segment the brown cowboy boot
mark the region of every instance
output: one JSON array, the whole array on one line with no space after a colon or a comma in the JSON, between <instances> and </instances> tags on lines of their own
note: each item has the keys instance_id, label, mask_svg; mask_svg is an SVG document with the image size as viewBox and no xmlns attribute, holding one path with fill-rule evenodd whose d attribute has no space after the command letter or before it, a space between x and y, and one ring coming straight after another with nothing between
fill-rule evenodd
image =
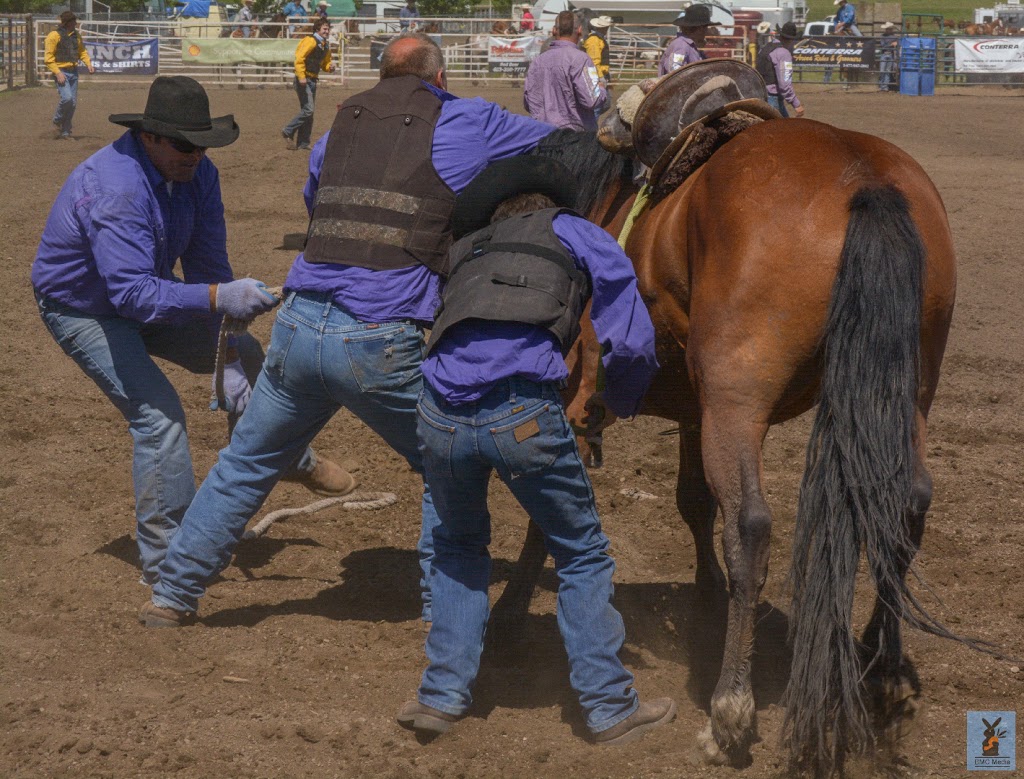
<instances>
[{"instance_id":1,"label":"brown cowboy boot","mask_svg":"<svg viewBox=\"0 0 1024 779\"><path fill-rule=\"evenodd\" d=\"M594 743L603 746L612 746L627 743L638 738L648 731L663 724L670 722L675 717L677 708L675 702L670 698L666 697L657 699L649 703L641 703L636 711L624 720L612 727L593 735L592 739Z\"/></svg>"},{"instance_id":2,"label":"brown cowboy boot","mask_svg":"<svg viewBox=\"0 0 1024 779\"><path fill-rule=\"evenodd\" d=\"M403 705L397 716L398 723L404 728L409 729L428 736L437 736L446 732L465 715L455 715L439 710L416 701L412 701Z\"/></svg>"},{"instance_id":3,"label":"brown cowboy boot","mask_svg":"<svg viewBox=\"0 0 1024 779\"><path fill-rule=\"evenodd\" d=\"M187 612L158 606L148 600L142 607L138 616L139 622L149 628L181 627L194 624L196 617L195 612Z\"/></svg>"},{"instance_id":4,"label":"brown cowboy boot","mask_svg":"<svg viewBox=\"0 0 1024 779\"><path fill-rule=\"evenodd\" d=\"M289 472L282 480L300 484L318 494L329 496L340 496L345 495L353 491L357 485L357 479L333 461L317 457L315 466L312 471L305 473Z\"/></svg>"}]
</instances>

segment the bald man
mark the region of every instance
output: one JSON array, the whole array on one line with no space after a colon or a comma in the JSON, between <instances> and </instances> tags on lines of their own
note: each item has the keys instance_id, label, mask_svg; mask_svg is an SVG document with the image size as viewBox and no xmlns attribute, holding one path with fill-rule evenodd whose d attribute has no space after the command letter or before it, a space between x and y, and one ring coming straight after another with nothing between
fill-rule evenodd
<instances>
[{"instance_id":1,"label":"bald man","mask_svg":"<svg viewBox=\"0 0 1024 779\"><path fill-rule=\"evenodd\" d=\"M191 621L208 582L227 565L245 526L285 470L340 407L346 407L386 441L418 474L424 472L415 434L425 328L430 328L439 299L440 274L451 240L450 218L456 195L491 162L527 152L555 128L511 113L480 98L460 99L448 93L444 59L438 46L426 35L409 32L390 42L383 54L378 85L344 101L331 130L313 147L304 195L311 218L305 252L297 257L285 283L285 300L278 313L264 370L253 390L249 408L192 503L160 569L159 582L139 618L148 627L175 627ZM433 555L433 530L440 522L429 491L424 485L419 547L424 621L431 622L431 602L427 579ZM262 424L245 424L250 414Z\"/></svg>"}]
</instances>

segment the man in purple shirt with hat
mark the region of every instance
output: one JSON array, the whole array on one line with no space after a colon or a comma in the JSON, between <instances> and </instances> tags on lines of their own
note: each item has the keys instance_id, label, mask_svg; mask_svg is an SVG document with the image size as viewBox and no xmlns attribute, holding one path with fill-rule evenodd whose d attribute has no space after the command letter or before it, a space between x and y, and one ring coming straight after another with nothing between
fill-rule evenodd
<instances>
[{"instance_id":1,"label":"man in purple shirt with hat","mask_svg":"<svg viewBox=\"0 0 1024 779\"><path fill-rule=\"evenodd\" d=\"M765 82L769 103L781 113L783 117L789 117L784 103L791 103L798 118L804 116L804 107L796 96L792 83L793 67L792 48L800 37L794 22L787 22L778 31L778 40L773 40L764 45L758 53L756 60L756 68Z\"/></svg>"},{"instance_id":2,"label":"man in purple shirt with hat","mask_svg":"<svg viewBox=\"0 0 1024 779\"><path fill-rule=\"evenodd\" d=\"M594 111L607 100L606 81L598 75L597 67L587 54L579 50L578 45L582 31L580 20L572 11L562 11L556 17L553 32L554 39L547 51L536 57L530 65L524 85L524 106L532 117L560 128L595 131L597 127Z\"/></svg>"},{"instance_id":3,"label":"man in purple shirt with hat","mask_svg":"<svg viewBox=\"0 0 1024 779\"><path fill-rule=\"evenodd\" d=\"M579 334L579 321L589 298L595 332L603 347L608 388L603 401L617 415L633 416L656 370L653 324L638 291L634 267L612 237L568 208L577 200L572 172L547 157L505 159L490 166L459 195L453 219L456 242L448 255L449 272L423 366L425 385L419 408L419 432L426 476L442 523L434 530L435 556L431 576L433 622L425 646L428 662L415 700L401 707L398 723L428 738L447 731L469 711L488 615L490 517L486 503L491 473L497 474L543 532L559 578L557 618L569 660L571 684L578 694L592 741L606 746L625 743L673 718L676 704L668 697L641 704L630 674L617 656L625 637L623 621L611 602L614 561L598 518L593 491L559 395L569 375L563 358Z\"/></svg>"},{"instance_id":4,"label":"man in purple shirt with hat","mask_svg":"<svg viewBox=\"0 0 1024 779\"><path fill-rule=\"evenodd\" d=\"M689 64L705 59L705 55L699 50L705 43L708 28L711 23L711 14L709 6L702 4L694 4L685 9L675 20L675 24L680 28L675 39L668 44L660 60L658 75L663 76Z\"/></svg>"},{"instance_id":5,"label":"man in purple shirt with hat","mask_svg":"<svg viewBox=\"0 0 1024 779\"><path fill-rule=\"evenodd\" d=\"M246 414L195 498L160 570L160 581L139 617L149 627L177 627L191 620L208 582L227 565L247 522L257 511L288 463L342 406L348 408L422 474L416 431L416 403L422 387L423 329L431 325L439 299L439 274L451 240L450 217L455 197L490 162L529 151L555 128L509 112L481 99L459 99L448 92L443 54L427 35L406 32L389 43L383 54L378 86L345 100L330 132L314 145L305 196L311 215L305 250L296 260L285 282L286 298L276 319L266 361ZM439 521L426 485L422 497L422 528L419 548L423 590L423 620L430 621L430 594L426 582L433 553L433 530Z\"/></svg>"},{"instance_id":6,"label":"man in purple shirt with hat","mask_svg":"<svg viewBox=\"0 0 1024 779\"><path fill-rule=\"evenodd\" d=\"M234 280L227 253L225 223L218 170L206 155L207 148L228 146L240 132L231 115L212 119L204 87L189 77L179 76L154 79L144 113L111 115L110 120L131 129L79 165L65 182L50 212L32 268L32 282L43 321L58 344L98 386L124 416L134 443L133 474L139 551L145 584L155 584L162 559L196 491L184 412L176 391L152 357L169 360L195 373L212 373L222 314L246 321L278 304L261 282L249 278ZM245 333L230 341L224 382L229 428L246 406L263 359L261 346ZM286 466L296 464L292 477L318 492L341 495L355 487L354 477L303 447ZM179 258L182 280L173 272Z\"/></svg>"}]
</instances>

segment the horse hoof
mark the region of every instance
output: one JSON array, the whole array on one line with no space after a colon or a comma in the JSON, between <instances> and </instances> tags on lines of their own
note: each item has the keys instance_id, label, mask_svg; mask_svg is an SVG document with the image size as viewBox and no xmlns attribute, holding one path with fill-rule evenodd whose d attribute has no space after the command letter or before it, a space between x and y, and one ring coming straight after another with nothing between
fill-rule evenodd
<instances>
[{"instance_id":1,"label":"horse hoof","mask_svg":"<svg viewBox=\"0 0 1024 779\"><path fill-rule=\"evenodd\" d=\"M711 721L709 718L706 725L697 735L697 741L704 762L711 765L726 765L730 762L727 754L721 750L714 737Z\"/></svg>"}]
</instances>

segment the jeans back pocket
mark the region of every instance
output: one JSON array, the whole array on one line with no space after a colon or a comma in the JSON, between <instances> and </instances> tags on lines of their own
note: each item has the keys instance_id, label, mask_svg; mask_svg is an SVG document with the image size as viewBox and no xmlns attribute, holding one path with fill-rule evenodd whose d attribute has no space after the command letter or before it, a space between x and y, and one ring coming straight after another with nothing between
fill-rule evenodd
<instances>
[{"instance_id":1,"label":"jeans back pocket","mask_svg":"<svg viewBox=\"0 0 1024 779\"><path fill-rule=\"evenodd\" d=\"M552 465L559 456L569 451L574 444L559 406L544 401L534 409L514 417L503 425L491 427L490 432L496 447L511 478L536 473Z\"/></svg>"}]
</instances>

